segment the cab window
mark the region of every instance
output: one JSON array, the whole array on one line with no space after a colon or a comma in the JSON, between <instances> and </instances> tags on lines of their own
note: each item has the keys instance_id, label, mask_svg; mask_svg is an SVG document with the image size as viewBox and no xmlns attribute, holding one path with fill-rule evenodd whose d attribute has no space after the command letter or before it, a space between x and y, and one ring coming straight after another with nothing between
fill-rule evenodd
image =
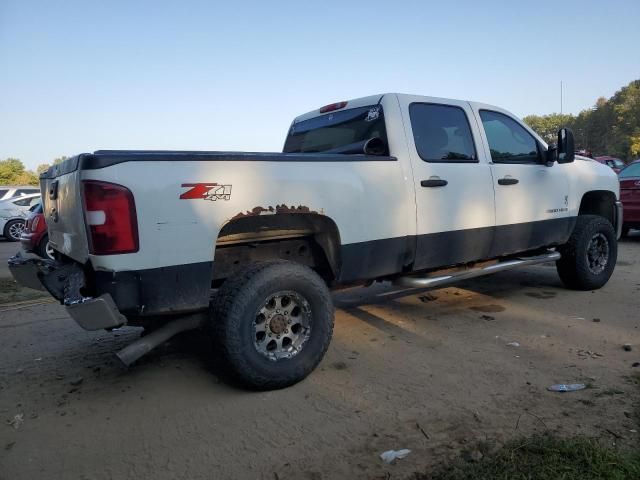
<instances>
[{"instance_id":1,"label":"cab window","mask_svg":"<svg viewBox=\"0 0 640 480\"><path fill-rule=\"evenodd\" d=\"M411 125L417 152L421 159L427 162L477 162L477 157L472 135L466 113L460 107L448 105L420 103L412 103L409 108Z\"/></svg>"},{"instance_id":2,"label":"cab window","mask_svg":"<svg viewBox=\"0 0 640 480\"><path fill-rule=\"evenodd\" d=\"M513 119L508 116L501 113L487 110L481 110L480 115L490 149L491 158L494 163L538 163L540 158L537 143L534 137L521 125Z\"/></svg>"}]
</instances>

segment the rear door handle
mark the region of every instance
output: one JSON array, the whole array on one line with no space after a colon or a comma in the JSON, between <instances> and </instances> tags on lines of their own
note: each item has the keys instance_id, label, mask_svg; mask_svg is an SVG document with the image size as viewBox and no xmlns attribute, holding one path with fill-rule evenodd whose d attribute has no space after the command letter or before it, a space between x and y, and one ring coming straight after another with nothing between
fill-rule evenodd
<instances>
[{"instance_id":1,"label":"rear door handle","mask_svg":"<svg viewBox=\"0 0 640 480\"><path fill-rule=\"evenodd\" d=\"M505 177L498 180L498 184L501 185L513 185L519 183L519 180L514 178L509 177Z\"/></svg>"},{"instance_id":2,"label":"rear door handle","mask_svg":"<svg viewBox=\"0 0 640 480\"><path fill-rule=\"evenodd\" d=\"M422 187L442 187L447 185L448 183L447 181L442 179L436 178L431 178L433 179L423 180L420 182Z\"/></svg>"}]
</instances>

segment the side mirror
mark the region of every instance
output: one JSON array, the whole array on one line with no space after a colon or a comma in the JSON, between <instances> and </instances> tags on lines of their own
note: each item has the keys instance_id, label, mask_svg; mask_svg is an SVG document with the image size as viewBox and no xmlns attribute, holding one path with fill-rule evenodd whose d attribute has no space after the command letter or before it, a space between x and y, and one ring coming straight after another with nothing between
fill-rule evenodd
<instances>
[{"instance_id":1,"label":"side mirror","mask_svg":"<svg viewBox=\"0 0 640 480\"><path fill-rule=\"evenodd\" d=\"M567 128L563 128L558 131L557 154L557 162L560 164L570 163L574 161L575 157L575 145L573 133L571 129Z\"/></svg>"}]
</instances>

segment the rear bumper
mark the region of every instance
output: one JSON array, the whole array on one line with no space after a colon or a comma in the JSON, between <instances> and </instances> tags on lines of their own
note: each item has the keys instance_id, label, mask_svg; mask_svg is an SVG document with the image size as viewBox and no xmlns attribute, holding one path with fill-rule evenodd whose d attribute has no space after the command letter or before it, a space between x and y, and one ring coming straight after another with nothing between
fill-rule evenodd
<instances>
[{"instance_id":1,"label":"rear bumper","mask_svg":"<svg viewBox=\"0 0 640 480\"><path fill-rule=\"evenodd\" d=\"M77 264L65 265L28 254L19 253L8 261L10 273L18 283L29 288L48 291L65 306L70 316L83 328L87 330L99 330L119 327L127 323L126 317L120 313L110 294L104 294L97 297L83 297L80 292L80 288L84 285L84 274Z\"/></svg>"}]
</instances>

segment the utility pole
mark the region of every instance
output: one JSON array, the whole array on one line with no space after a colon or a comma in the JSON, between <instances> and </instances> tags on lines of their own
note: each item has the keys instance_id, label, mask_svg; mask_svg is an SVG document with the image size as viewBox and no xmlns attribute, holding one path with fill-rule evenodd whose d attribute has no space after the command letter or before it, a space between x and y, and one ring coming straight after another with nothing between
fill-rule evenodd
<instances>
[{"instance_id":1,"label":"utility pole","mask_svg":"<svg viewBox=\"0 0 640 480\"><path fill-rule=\"evenodd\" d=\"M562 116L563 112L563 83L561 79L560 84L560 113Z\"/></svg>"}]
</instances>

